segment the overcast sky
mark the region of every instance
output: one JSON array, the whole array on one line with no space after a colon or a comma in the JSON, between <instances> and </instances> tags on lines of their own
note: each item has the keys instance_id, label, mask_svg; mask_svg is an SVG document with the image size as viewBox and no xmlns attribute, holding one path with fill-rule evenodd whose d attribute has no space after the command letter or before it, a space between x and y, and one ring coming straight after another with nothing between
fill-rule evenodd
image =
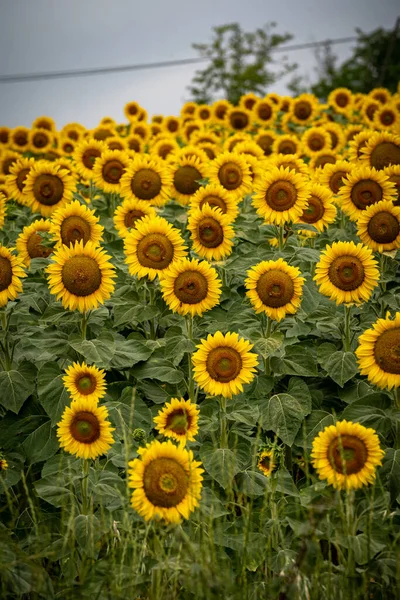
<instances>
[{"instance_id":1,"label":"overcast sky","mask_svg":"<svg viewBox=\"0 0 400 600\"><path fill-rule=\"evenodd\" d=\"M392 28L400 9L398 0L201 0L83 0L0 0L0 75L29 73L126 65L187 58L198 56L191 46L193 42L206 42L211 40L211 27L237 21L249 32L271 20L277 23L276 32L291 32L295 37L289 44L352 36L358 26L366 33L379 27ZM35 117L44 114L54 117L59 128L68 122L77 121L88 127L95 127L102 116L109 115L119 121L123 120L123 105L130 100L136 100L152 114L177 114L181 105L189 96L187 88L198 65L183 66L94 76L18 83L0 83L0 124L12 127L19 125L29 126ZM288 53L288 57L301 65L301 72L314 77L315 57L311 49ZM333 46L342 60L350 55L352 44ZM279 82L274 91L286 93L285 82Z\"/></svg>"}]
</instances>

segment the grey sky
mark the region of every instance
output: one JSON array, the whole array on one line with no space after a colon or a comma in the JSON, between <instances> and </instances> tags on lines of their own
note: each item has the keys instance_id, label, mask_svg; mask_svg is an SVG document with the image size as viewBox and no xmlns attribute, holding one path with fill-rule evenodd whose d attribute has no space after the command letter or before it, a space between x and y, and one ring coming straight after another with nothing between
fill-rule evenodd
<instances>
[{"instance_id":1,"label":"grey sky","mask_svg":"<svg viewBox=\"0 0 400 600\"><path fill-rule=\"evenodd\" d=\"M354 35L356 26L367 32L379 27L391 28L400 12L397 0L281 0L201 0L67 0L0 0L0 75L112 66L178 59L197 56L190 46L194 42L205 42L210 39L213 26L237 21L249 31L270 21L277 21L277 32L291 32L294 36L293 44ZM29 125L36 116L46 114L55 118L58 128L71 121L79 121L87 127L94 127L102 116L109 115L119 121L123 119L123 105L130 100L138 100L150 113L177 114L181 105L189 97L186 88L198 66L183 66L107 75L18 83L0 83L0 126ZM313 75L315 60L312 50L288 53L289 58L301 64L301 72ZM346 58L351 50L349 45L335 46L335 52L342 58ZM274 91L285 93L285 85L282 81Z\"/></svg>"}]
</instances>

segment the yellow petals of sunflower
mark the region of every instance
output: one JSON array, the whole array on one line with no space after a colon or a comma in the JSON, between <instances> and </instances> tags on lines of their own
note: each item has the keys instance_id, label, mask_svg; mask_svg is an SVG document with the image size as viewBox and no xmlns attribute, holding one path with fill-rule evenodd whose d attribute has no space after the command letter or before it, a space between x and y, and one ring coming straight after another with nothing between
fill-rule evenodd
<instances>
[{"instance_id":1,"label":"yellow petals of sunflower","mask_svg":"<svg viewBox=\"0 0 400 600\"><path fill-rule=\"evenodd\" d=\"M186 443L186 441L195 441L195 436L198 432L198 423L199 411L198 407L189 400L185 400L182 398L172 398L171 401L166 403L162 410L161 409L153 420L159 433L167 437L171 437L179 442Z\"/></svg>"},{"instance_id":2,"label":"yellow petals of sunflower","mask_svg":"<svg viewBox=\"0 0 400 600\"><path fill-rule=\"evenodd\" d=\"M105 376L104 371L94 366L88 366L85 362L79 363L75 362L65 370L65 375L63 378L64 385L70 394L73 400L88 400L97 402L100 399L105 396L106 392Z\"/></svg>"}]
</instances>

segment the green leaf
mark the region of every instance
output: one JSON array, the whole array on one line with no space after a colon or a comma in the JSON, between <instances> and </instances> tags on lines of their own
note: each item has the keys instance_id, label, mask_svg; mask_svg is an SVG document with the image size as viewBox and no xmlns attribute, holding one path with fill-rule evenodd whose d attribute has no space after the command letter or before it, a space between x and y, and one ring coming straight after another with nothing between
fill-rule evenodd
<instances>
[{"instance_id":1,"label":"green leaf","mask_svg":"<svg viewBox=\"0 0 400 600\"><path fill-rule=\"evenodd\" d=\"M32 328L22 337L17 346L16 350L19 356L23 357L30 361L53 360L58 357L65 356L65 352L67 343L67 335L58 330L50 331L38 328Z\"/></svg>"},{"instance_id":2,"label":"green leaf","mask_svg":"<svg viewBox=\"0 0 400 600\"><path fill-rule=\"evenodd\" d=\"M65 507L71 507L71 505L75 499L74 495L70 489L64 485L58 485L54 480L54 476L43 478L34 484L38 496L50 504L58 508Z\"/></svg>"},{"instance_id":3,"label":"green leaf","mask_svg":"<svg viewBox=\"0 0 400 600\"><path fill-rule=\"evenodd\" d=\"M272 430L284 442L291 447L298 432L302 422L305 416L310 413L311 407L311 398L306 399L300 395L298 398L284 393L275 395L270 398L266 407L265 415L263 425L264 429Z\"/></svg>"},{"instance_id":4,"label":"green leaf","mask_svg":"<svg viewBox=\"0 0 400 600\"><path fill-rule=\"evenodd\" d=\"M135 339L126 339L121 335L115 334L115 352L111 362L110 366L119 370L126 369L131 367L139 362L147 360L151 355L153 351L150 347L146 346L144 338L143 340Z\"/></svg>"},{"instance_id":5,"label":"green leaf","mask_svg":"<svg viewBox=\"0 0 400 600\"><path fill-rule=\"evenodd\" d=\"M359 400L346 407L341 416L341 418L349 421L358 422L367 427L371 427L380 433L386 435L392 427L392 421L385 411L389 407L382 404L382 408L376 406L371 397L367 397L363 400ZM385 397L378 393L378 403L381 404L381 399L383 400ZM389 404L390 400L386 397Z\"/></svg>"},{"instance_id":6,"label":"green leaf","mask_svg":"<svg viewBox=\"0 0 400 600\"><path fill-rule=\"evenodd\" d=\"M18 370L12 369L14 370L0 372L0 382L1 398L0 403L7 409L17 414L25 401L34 391L35 387L35 380L36 370L33 364L26 362L19 365Z\"/></svg>"},{"instance_id":7,"label":"green leaf","mask_svg":"<svg viewBox=\"0 0 400 600\"><path fill-rule=\"evenodd\" d=\"M46 421L27 437L23 443L22 447L26 455L27 459L31 464L46 460L55 454L59 448L59 443L57 439L55 431L52 427L50 421Z\"/></svg>"},{"instance_id":8,"label":"green leaf","mask_svg":"<svg viewBox=\"0 0 400 600\"><path fill-rule=\"evenodd\" d=\"M153 318L159 315L160 311L157 306L145 305L138 303L133 303L133 301L129 303L119 304L114 306L114 323L117 327L124 324L134 325Z\"/></svg>"},{"instance_id":9,"label":"green leaf","mask_svg":"<svg viewBox=\"0 0 400 600\"><path fill-rule=\"evenodd\" d=\"M183 336L175 336L173 337L168 337L166 346L165 351L167 356L171 357L174 365L178 366L184 357L185 353L191 353L195 351L196 347L193 341Z\"/></svg>"},{"instance_id":10,"label":"green leaf","mask_svg":"<svg viewBox=\"0 0 400 600\"><path fill-rule=\"evenodd\" d=\"M103 533L100 521L94 514L84 515L82 514L75 517L74 522L74 528L73 528L76 540L81 549L84 550L86 556L93 558L97 557L99 550L96 549L97 543L100 539Z\"/></svg>"},{"instance_id":11,"label":"green leaf","mask_svg":"<svg viewBox=\"0 0 400 600\"><path fill-rule=\"evenodd\" d=\"M167 360L161 358L151 357L146 363L133 368L133 376L140 380L145 379L155 379L166 383L177 384L183 380L183 373L173 365L173 363Z\"/></svg>"},{"instance_id":12,"label":"green leaf","mask_svg":"<svg viewBox=\"0 0 400 600\"><path fill-rule=\"evenodd\" d=\"M37 378L38 383L37 388L39 400L50 418L53 426L60 420L66 406L69 406L71 399L63 383L62 379L65 374L56 362L48 362L39 370Z\"/></svg>"},{"instance_id":13,"label":"green leaf","mask_svg":"<svg viewBox=\"0 0 400 600\"><path fill-rule=\"evenodd\" d=\"M386 452L380 472L382 479L387 482L392 500L393 501L399 496L400 492L400 449L388 448Z\"/></svg>"},{"instance_id":14,"label":"green leaf","mask_svg":"<svg viewBox=\"0 0 400 600\"><path fill-rule=\"evenodd\" d=\"M355 356L353 352L336 351L328 357L326 361L322 362L322 366L326 370L328 374L336 383L342 387L348 381L358 372L358 368Z\"/></svg>"},{"instance_id":15,"label":"green leaf","mask_svg":"<svg viewBox=\"0 0 400 600\"><path fill-rule=\"evenodd\" d=\"M263 496L270 487L268 478L261 473L255 471L247 470L237 475L237 482L238 490L248 496Z\"/></svg>"},{"instance_id":16,"label":"green leaf","mask_svg":"<svg viewBox=\"0 0 400 600\"><path fill-rule=\"evenodd\" d=\"M320 410L315 410L305 419L303 426L298 433L295 441L298 446L304 447L307 449L311 448L314 439L320 431L324 430L328 426L334 424L334 419L331 413Z\"/></svg>"},{"instance_id":17,"label":"green leaf","mask_svg":"<svg viewBox=\"0 0 400 600\"><path fill-rule=\"evenodd\" d=\"M233 478L240 470L236 455L233 451L227 448L215 448L211 442L205 442L200 449L200 456L203 463L204 467L209 474L214 479L225 489L231 485Z\"/></svg>"},{"instance_id":18,"label":"green leaf","mask_svg":"<svg viewBox=\"0 0 400 600\"><path fill-rule=\"evenodd\" d=\"M111 362L114 356L116 347L114 336L111 332L106 330L107 331L102 331L98 337L92 340L82 340L78 334L70 334L68 341L70 346L83 357L86 363L90 365L94 364L99 368L109 368Z\"/></svg>"},{"instance_id":19,"label":"green leaf","mask_svg":"<svg viewBox=\"0 0 400 600\"><path fill-rule=\"evenodd\" d=\"M311 351L304 347L296 345L287 347L284 358L272 357L271 364L273 374L280 375L290 374L305 377L313 377L318 375L318 372L315 359Z\"/></svg>"},{"instance_id":20,"label":"green leaf","mask_svg":"<svg viewBox=\"0 0 400 600\"><path fill-rule=\"evenodd\" d=\"M273 354L282 344L284 337L281 332L277 332L266 338L262 338L258 339L254 346L254 350L260 354L264 358L266 358Z\"/></svg>"}]
</instances>

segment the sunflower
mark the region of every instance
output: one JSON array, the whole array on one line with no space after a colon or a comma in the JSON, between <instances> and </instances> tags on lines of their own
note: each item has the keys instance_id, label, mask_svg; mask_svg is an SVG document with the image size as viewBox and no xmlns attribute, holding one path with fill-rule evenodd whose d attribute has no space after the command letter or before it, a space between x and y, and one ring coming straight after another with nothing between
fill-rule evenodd
<instances>
[{"instance_id":1,"label":"sunflower","mask_svg":"<svg viewBox=\"0 0 400 600\"><path fill-rule=\"evenodd\" d=\"M393 204L396 206L400 206L400 164L398 165L392 165L384 169L383 172L388 178L390 182L391 182L395 185L397 196L397 198L393 199Z\"/></svg>"},{"instance_id":2,"label":"sunflower","mask_svg":"<svg viewBox=\"0 0 400 600\"><path fill-rule=\"evenodd\" d=\"M86 130L84 126L79 123L73 122L74 123L69 123L64 126L60 132L62 137L68 138L74 142L79 142L79 140L83 138Z\"/></svg>"},{"instance_id":3,"label":"sunflower","mask_svg":"<svg viewBox=\"0 0 400 600\"><path fill-rule=\"evenodd\" d=\"M32 212L39 212L46 217L52 214L58 208L63 206L72 200L73 194L76 184L75 180L66 170L61 168L46 161L40 161L32 166L26 178L24 192L27 198L27 202L31 208Z\"/></svg>"},{"instance_id":4,"label":"sunflower","mask_svg":"<svg viewBox=\"0 0 400 600\"><path fill-rule=\"evenodd\" d=\"M143 151L144 146L144 142L140 135L130 133L124 140L126 144L128 150L137 153L142 153Z\"/></svg>"},{"instance_id":5,"label":"sunflower","mask_svg":"<svg viewBox=\"0 0 400 600\"><path fill-rule=\"evenodd\" d=\"M7 184L10 194L10 196L20 203L26 205L28 201L25 192L25 183L27 176L30 171L31 167L35 165L36 161L32 158L26 158L22 157L15 161L10 168L9 174L7 177Z\"/></svg>"},{"instance_id":6,"label":"sunflower","mask_svg":"<svg viewBox=\"0 0 400 600\"><path fill-rule=\"evenodd\" d=\"M346 138L344 134L343 127L337 123L328 121L319 127L326 131L327 131L330 136L331 140L331 149L337 152L339 152L343 149L346 144Z\"/></svg>"},{"instance_id":7,"label":"sunflower","mask_svg":"<svg viewBox=\"0 0 400 600\"><path fill-rule=\"evenodd\" d=\"M317 153L322 151L331 150L332 144L331 136L324 128L320 127L309 127L303 134L301 140L305 154L309 156L313 156Z\"/></svg>"},{"instance_id":8,"label":"sunflower","mask_svg":"<svg viewBox=\"0 0 400 600\"><path fill-rule=\"evenodd\" d=\"M152 156L144 155L139 155L133 159L121 180L121 194L124 198L145 201L153 205L160 206L166 203L170 196L171 192L172 179L168 169L165 165L162 160Z\"/></svg>"},{"instance_id":9,"label":"sunflower","mask_svg":"<svg viewBox=\"0 0 400 600\"><path fill-rule=\"evenodd\" d=\"M83 245L90 241L97 246L102 238L103 228L99 223L99 218L95 216L94 211L89 209L76 200L67 205L56 210L51 217L51 227L50 232L53 239L56 243L56 247L62 245L71 246L77 241L83 240Z\"/></svg>"},{"instance_id":10,"label":"sunflower","mask_svg":"<svg viewBox=\"0 0 400 600\"><path fill-rule=\"evenodd\" d=\"M115 285L112 279L116 277L114 266L109 262L110 256L103 250L89 241L84 245L82 240L69 247L63 245L52 254L53 263L47 267L48 281L50 292L55 295L57 300L61 300L64 308L72 310L77 309L81 312L96 308L112 295Z\"/></svg>"},{"instance_id":11,"label":"sunflower","mask_svg":"<svg viewBox=\"0 0 400 600\"><path fill-rule=\"evenodd\" d=\"M201 184L200 182L206 178L207 174L206 164L199 159L193 156L183 156L177 160L177 162L171 165L170 170L173 182L172 195L181 205L188 205L194 193L200 188Z\"/></svg>"},{"instance_id":12,"label":"sunflower","mask_svg":"<svg viewBox=\"0 0 400 600\"><path fill-rule=\"evenodd\" d=\"M277 134L274 130L270 130L266 129L267 130L259 130L257 134L253 138L255 143L259 145L263 151L265 156L270 156L273 151L273 143L278 138Z\"/></svg>"},{"instance_id":13,"label":"sunflower","mask_svg":"<svg viewBox=\"0 0 400 600\"><path fill-rule=\"evenodd\" d=\"M45 116L40 116L42 117L37 117L32 123L32 128L39 128L44 129L51 132L55 132L56 130L56 125L54 121L51 117Z\"/></svg>"},{"instance_id":14,"label":"sunflower","mask_svg":"<svg viewBox=\"0 0 400 600\"><path fill-rule=\"evenodd\" d=\"M3 147L7 147L9 143L10 130L9 128L4 126L0 126L0 149Z\"/></svg>"},{"instance_id":15,"label":"sunflower","mask_svg":"<svg viewBox=\"0 0 400 600\"><path fill-rule=\"evenodd\" d=\"M32 258L46 258L53 252L53 248L43 245L43 239L40 233L49 233L51 225L49 221L42 219L34 221L31 225L24 227L22 232L18 237L16 241L16 249L20 258L28 268Z\"/></svg>"},{"instance_id":16,"label":"sunflower","mask_svg":"<svg viewBox=\"0 0 400 600\"><path fill-rule=\"evenodd\" d=\"M4 225L6 215L7 205L7 198L0 190L0 229L2 229Z\"/></svg>"},{"instance_id":17,"label":"sunflower","mask_svg":"<svg viewBox=\"0 0 400 600\"><path fill-rule=\"evenodd\" d=\"M267 98L256 100L252 108L253 118L255 121L267 127L273 125L276 118L278 112L278 108L276 104L271 100Z\"/></svg>"},{"instance_id":18,"label":"sunflower","mask_svg":"<svg viewBox=\"0 0 400 600\"><path fill-rule=\"evenodd\" d=\"M307 205L299 219L298 223L306 223L314 226L318 231L322 232L327 226L335 221L337 212L336 208L333 202L333 197L331 192L323 186L316 183L310 184L309 196L307 200Z\"/></svg>"},{"instance_id":19,"label":"sunflower","mask_svg":"<svg viewBox=\"0 0 400 600\"><path fill-rule=\"evenodd\" d=\"M273 450L263 450L260 454L258 458L257 465L260 470L265 476L269 477L272 473L276 466L276 462Z\"/></svg>"},{"instance_id":20,"label":"sunflower","mask_svg":"<svg viewBox=\"0 0 400 600\"><path fill-rule=\"evenodd\" d=\"M272 167L270 171L266 174L261 183L255 186L255 193L252 199L252 202L258 213L266 222L280 225L290 221L296 221L302 214L307 205L309 193L309 186L306 177L287 168L282 168Z\"/></svg>"},{"instance_id":21,"label":"sunflower","mask_svg":"<svg viewBox=\"0 0 400 600\"><path fill-rule=\"evenodd\" d=\"M218 278L216 270L205 261L200 262L196 259L190 259L185 258L178 261L173 262L169 268L163 272L160 282L161 290L165 301L171 310L182 315L200 316L206 311L211 309L218 304L221 293L221 282Z\"/></svg>"},{"instance_id":22,"label":"sunflower","mask_svg":"<svg viewBox=\"0 0 400 600\"><path fill-rule=\"evenodd\" d=\"M179 442L186 443L186 441L195 441L195 437L198 432L198 428L199 410L195 404L192 404L190 400L172 398L170 402L166 403L162 410L160 410L154 420L158 432L166 437L173 438Z\"/></svg>"},{"instance_id":23,"label":"sunflower","mask_svg":"<svg viewBox=\"0 0 400 600\"><path fill-rule=\"evenodd\" d=\"M309 176L309 169L306 163L302 160L298 154L278 154L270 157L268 162L265 163L265 170L269 170L272 165L279 168L288 168L296 172L296 173L300 173L306 176Z\"/></svg>"},{"instance_id":24,"label":"sunflower","mask_svg":"<svg viewBox=\"0 0 400 600\"><path fill-rule=\"evenodd\" d=\"M272 152L275 154L289 154L291 155L296 154L300 154L302 149L302 144L297 136L290 134L284 134L277 137L274 141L272 145Z\"/></svg>"},{"instance_id":25,"label":"sunflower","mask_svg":"<svg viewBox=\"0 0 400 600\"><path fill-rule=\"evenodd\" d=\"M378 108L375 112L373 121L376 129L399 131L400 119L400 113L396 108L394 104L387 104Z\"/></svg>"},{"instance_id":26,"label":"sunflower","mask_svg":"<svg viewBox=\"0 0 400 600\"><path fill-rule=\"evenodd\" d=\"M357 220L362 214L365 209L381 200L388 201L396 199L396 190L395 185L391 182L385 174L378 171L374 168L366 167L360 167L352 170L343 181L343 184L339 191L339 200L342 210L353 220Z\"/></svg>"},{"instance_id":27,"label":"sunflower","mask_svg":"<svg viewBox=\"0 0 400 600\"><path fill-rule=\"evenodd\" d=\"M352 242L335 242L321 253L320 261L316 265L316 274L314 279L320 287L320 292L338 304L346 303L354 303L358 304L369 300L375 287L379 280L379 272L376 267L377 263L373 257L372 250L360 243L356 245Z\"/></svg>"},{"instance_id":28,"label":"sunflower","mask_svg":"<svg viewBox=\"0 0 400 600\"><path fill-rule=\"evenodd\" d=\"M54 137L52 133L44 129L39 128L30 130L28 138L29 140L30 150L34 153L44 154L51 149L54 143Z\"/></svg>"},{"instance_id":29,"label":"sunflower","mask_svg":"<svg viewBox=\"0 0 400 600\"><path fill-rule=\"evenodd\" d=\"M57 435L61 447L67 452L83 459L95 459L99 456L106 453L114 442L112 434L114 430L107 419L108 415L107 408L103 406L99 407L96 401L92 400L87 397L83 397L73 401L70 407L66 407L62 416L61 420L57 425Z\"/></svg>"},{"instance_id":30,"label":"sunflower","mask_svg":"<svg viewBox=\"0 0 400 600\"><path fill-rule=\"evenodd\" d=\"M139 457L129 462L128 478L128 486L134 489L131 499L131 506L147 521L154 518L161 519L168 523L179 523L182 518L188 519L190 514L198 506L202 487L202 476L203 470L200 462L194 460L192 452L182 447L178 447L169 440L161 443L155 439L144 448L138 448Z\"/></svg>"},{"instance_id":31,"label":"sunflower","mask_svg":"<svg viewBox=\"0 0 400 600\"><path fill-rule=\"evenodd\" d=\"M326 164L321 171L319 180L321 184L330 189L333 194L337 195L344 182L344 179L351 173L352 167L350 163L346 161L342 160L338 160L335 164Z\"/></svg>"},{"instance_id":32,"label":"sunflower","mask_svg":"<svg viewBox=\"0 0 400 600\"><path fill-rule=\"evenodd\" d=\"M227 399L243 391L243 384L251 382L254 378L257 364L257 355L250 351L254 346L244 339L240 339L237 333L228 333L224 336L219 330L213 335L209 334L206 341L201 339L201 343L197 346L198 350L192 355L192 361L194 368L194 379L205 392L213 396L221 395Z\"/></svg>"},{"instance_id":33,"label":"sunflower","mask_svg":"<svg viewBox=\"0 0 400 600\"><path fill-rule=\"evenodd\" d=\"M147 216L153 218L157 216L157 214L154 208L146 202L134 199L125 199L120 206L118 206L114 214L114 225L120 237L125 238L133 228L135 228L138 221L139 220Z\"/></svg>"},{"instance_id":34,"label":"sunflower","mask_svg":"<svg viewBox=\"0 0 400 600\"><path fill-rule=\"evenodd\" d=\"M259 159L265 159L264 153L260 146L250 139L250 140L239 142L235 145L235 151L237 154L244 155L245 160L249 156Z\"/></svg>"},{"instance_id":35,"label":"sunflower","mask_svg":"<svg viewBox=\"0 0 400 600\"><path fill-rule=\"evenodd\" d=\"M7 470L9 465L8 464L7 460L4 457L4 455L0 455L0 473L5 471Z\"/></svg>"},{"instance_id":36,"label":"sunflower","mask_svg":"<svg viewBox=\"0 0 400 600\"><path fill-rule=\"evenodd\" d=\"M75 141L67 137L60 136L60 137L57 144L58 151L63 155L68 156L73 156L75 150L79 142L80 141Z\"/></svg>"},{"instance_id":37,"label":"sunflower","mask_svg":"<svg viewBox=\"0 0 400 600\"><path fill-rule=\"evenodd\" d=\"M247 273L247 278L245 281L246 293L256 313L264 312L267 316L276 321L281 321L288 314L295 314L300 306L302 293L302 289L305 280L301 275L300 270L296 267L291 266L280 257L278 260L262 261L250 269Z\"/></svg>"},{"instance_id":38,"label":"sunflower","mask_svg":"<svg viewBox=\"0 0 400 600\"><path fill-rule=\"evenodd\" d=\"M211 183L222 185L233 197L240 198L251 191L251 184L250 169L243 156L233 152L223 152L216 157L210 164L207 174Z\"/></svg>"},{"instance_id":39,"label":"sunflower","mask_svg":"<svg viewBox=\"0 0 400 600\"><path fill-rule=\"evenodd\" d=\"M235 148L238 143L251 141L251 137L245 132L237 132L232 135L230 135L226 138L224 143L223 146L223 151L232 152L233 152Z\"/></svg>"},{"instance_id":40,"label":"sunflower","mask_svg":"<svg viewBox=\"0 0 400 600\"><path fill-rule=\"evenodd\" d=\"M79 363L75 362L65 370L65 376L63 376L63 382L65 387L71 395L73 401L82 400L92 401L97 403L100 399L104 397L106 393L105 375L104 370L101 370L94 366L88 366L85 362Z\"/></svg>"},{"instance_id":41,"label":"sunflower","mask_svg":"<svg viewBox=\"0 0 400 600\"><path fill-rule=\"evenodd\" d=\"M400 136L383 131L372 134L362 150L361 160L365 160L370 167L374 167L379 170L391 165L400 164Z\"/></svg>"},{"instance_id":42,"label":"sunflower","mask_svg":"<svg viewBox=\"0 0 400 600\"><path fill-rule=\"evenodd\" d=\"M209 143L217 146L220 142L220 137L214 132L208 129L204 129L202 130L197 130L192 134L191 139L191 143L197 146L202 143Z\"/></svg>"},{"instance_id":43,"label":"sunflower","mask_svg":"<svg viewBox=\"0 0 400 600\"><path fill-rule=\"evenodd\" d=\"M91 131L90 134L91 138L97 140L101 141L105 141L108 139L107 138L115 136L116 132L113 127L109 126L104 126L104 125L96 128Z\"/></svg>"},{"instance_id":44,"label":"sunflower","mask_svg":"<svg viewBox=\"0 0 400 600\"><path fill-rule=\"evenodd\" d=\"M125 104L124 109L125 116L126 116L128 120L132 122L136 121L140 113L141 108L139 104L134 101L132 101Z\"/></svg>"},{"instance_id":45,"label":"sunflower","mask_svg":"<svg viewBox=\"0 0 400 600\"><path fill-rule=\"evenodd\" d=\"M318 101L314 95L304 93L300 95L293 99L293 102L291 107L287 114L292 122L302 125L312 122L317 114L318 108Z\"/></svg>"},{"instance_id":46,"label":"sunflower","mask_svg":"<svg viewBox=\"0 0 400 600\"><path fill-rule=\"evenodd\" d=\"M398 311L392 321L389 316L379 319L373 324L372 328L365 331L359 338L359 345L355 353L357 357L361 375L367 375L369 381L380 388L386 388L390 389L400 387L400 314Z\"/></svg>"},{"instance_id":47,"label":"sunflower","mask_svg":"<svg viewBox=\"0 0 400 600\"><path fill-rule=\"evenodd\" d=\"M128 169L131 164L131 160L125 151L115 150L106 150L100 154L100 158L96 158L92 173L93 173L92 177L96 185L106 193L120 192L122 185L122 176L127 173Z\"/></svg>"},{"instance_id":48,"label":"sunflower","mask_svg":"<svg viewBox=\"0 0 400 600\"><path fill-rule=\"evenodd\" d=\"M191 237L193 245L193 251L203 258L217 261L230 255L232 251L234 232L231 219L218 208L213 208L205 203L201 209L195 209L189 213L187 228L191 233Z\"/></svg>"},{"instance_id":49,"label":"sunflower","mask_svg":"<svg viewBox=\"0 0 400 600\"><path fill-rule=\"evenodd\" d=\"M179 231L175 228L162 217L157 216L155 217L145 217L137 222L136 228L132 230L124 239L124 250L126 257L126 261L131 275L141 278L146 276L152 280L170 266L172 262L185 258L186 254L185 245Z\"/></svg>"},{"instance_id":50,"label":"sunflower","mask_svg":"<svg viewBox=\"0 0 400 600\"><path fill-rule=\"evenodd\" d=\"M174 135L174 136L179 134L180 124L180 119L179 117L171 116L166 116L163 121L162 126L165 132L165 133L169 134Z\"/></svg>"},{"instance_id":51,"label":"sunflower","mask_svg":"<svg viewBox=\"0 0 400 600\"><path fill-rule=\"evenodd\" d=\"M348 143L348 148L347 159L351 162L358 163L362 157L362 149L366 144L371 137L375 130L368 129L364 129L356 134L352 138Z\"/></svg>"},{"instance_id":52,"label":"sunflower","mask_svg":"<svg viewBox=\"0 0 400 600\"><path fill-rule=\"evenodd\" d=\"M391 101L391 94L389 90L385 88L381 87L377 88L375 88L368 94L372 99L376 100L382 104L385 104Z\"/></svg>"},{"instance_id":53,"label":"sunflower","mask_svg":"<svg viewBox=\"0 0 400 600\"><path fill-rule=\"evenodd\" d=\"M374 126L374 117L375 113L381 106L379 102L367 96L364 100L360 106L361 117L363 122L365 126L372 127Z\"/></svg>"},{"instance_id":54,"label":"sunflower","mask_svg":"<svg viewBox=\"0 0 400 600\"><path fill-rule=\"evenodd\" d=\"M212 110L212 114L213 120L217 122L222 124L224 121L227 110L232 106L229 101L223 99L215 102L213 104L211 108Z\"/></svg>"},{"instance_id":55,"label":"sunflower","mask_svg":"<svg viewBox=\"0 0 400 600\"><path fill-rule=\"evenodd\" d=\"M29 148L29 135L30 131L28 128L21 126L12 129L10 133L9 143L12 148L21 152L26 152Z\"/></svg>"},{"instance_id":56,"label":"sunflower","mask_svg":"<svg viewBox=\"0 0 400 600\"><path fill-rule=\"evenodd\" d=\"M314 169L314 170L322 168L327 164L334 164L338 159L336 152L331 150L320 150L322 151L315 152L311 158L309 165L310 169Z\"/></svg>"},{"instance_id":57,"label":"sunflower","mask_svg":"<svg viewBox=\"0 0 400 600\"><path fill-rule=\"evenodd\" d=\"M198 160L203 163L208 162L208 157L206 153L198 146L191 143L181 148L179 147L169 154L166 160L173 165L187 159L193 158Z\"/></svg>"},{"instance_id":58,"label":"sunflower","mask_svg":"<svg viewBox=\"0 0 400 600\"><path fill-rule=\"evenodd\" d=\"M26 275L23 269L23 262L20 257L14 256L9 249L0 244L0 307L5 306L8 302L8 300L15 300L17 296L22 290L22 283L21 278L25 277Z\"/></svg>"},{"instance_id":59,"label":"sunflower","mask_svg":"<svg viewBox=\"0 0 400 600\"><path fill-rule=\"evenodd\" d=\"M93 178L93 169L96 161L101 155L101 154L107 150L107 144L102 141L89 138L81 141L76 147L73 156L74 162L77 170L81 176L90 180Z\"/></svg>"},{"instance_id":60,"label":"sunflower","mask_svg":"<svg viewBox=\"0 0 400 600\"><path fill-rule=\"evenodd\" d=\"M380 252L388 252L400 247L400 207L394 206L392 202L388 201L382 201L368 207L357 220L357 233L363 243L373 250Z\"/></svg>"},{"instance_id":61,"label":"sunflower","mask_svg":"<svg viewBox=\"0 0 400 600\"><path fill-rule=\"evenodd\" d=\"M150 154L162 159L162 160L166 160L173 152L179 150L179 145L175 139L170 136L166 137L159 138L151 145L149 150Z\"/></svg>"},{"instance_id":62,"label":"sunflower","mask_svg":"<svg viewBox=\"0 0 400 600\"><path fill-rule=\"evenodd\" d=\"M219 145L201 141L196 143L197 147L204 151L207 157L207 161L209 160L213 160L217 157L220 152L220 150Z\"/></svg>"},{"instance_id":63,"label":"sunflower","mask_svg":"<svg viewBox=\"0 0 400 600\"><path fill-rule=\"evenodd\" d=\"M211 121L213 116L212 107L206 104L201 104L197 106L195 111L194 116L199 122L204 123L202 124L207 123Z\"/></svg>"},{"instance_id":64,"label":"sunflower","mask_svg":"<svg viewBox=\"0 0 400 600\"><path fill-rule=\"evenodd\" d=\"M0 151L0 174L5 175L10 175L10 170L12 166L17 160L22 158L20 153L11 150L7 150L2 153Z\"/></svg>"},{"instance_id":65,"label":"sunflower","mask_svg":"<svg viewBox=\"0 0 400 600\"><path fill-rule=\"evenodd\" d=\"M232 106L226 111L224 120L227 127L234 131L246 131L251 129L254 117L252 112L243 107Z\"/></svg>"},{"instance_id":66,"label":"sunflower","mask_svg":"<svg viewBox=\"0 0 400 600\"><path fill-rule=\"evenodd\" d=\"M344 489L348 490L360 488L373 482L375 478L376 467L380 465L385 452L380 448L379 438L373 428L367 428L359 423L343 420L327 427L314 438L311 451L312 463L320 479L326 479L329 484L340 490Z\"/></svg>"},{"instance_id":67,"label":"sunflower","mask_svg":"<svg viewBox=\"0 0 400 600\"><path fill-rule=\"evenodd\" d=\"M148 124L144 122L140 122L136 123L132 123L130 129L130 133L132 137L134 136L138 137L144 142L148 140L150 138L151 134L150 128ZM164 121L161 122L164 123Z\"/></svg>"},{"instance_id":68,"label":"sunflower","mask_svg":"<svg viewBox=\"0 0 400 600\"><path fill-rule=\"evenodd\" d=\"M239 101L239 106L244 108L251 111L257 101L260 100L260 97L256 95L252 92L250 92L241 96L241 97Z\"/></svg>"},{"instance_id":69,"label":"sunflower","mask_svg":"<svg viewBox=\"0 0 400 600\"><path fill-rule=\"evenodd\" d=\"M190 204L190 211L197 209L201 209L206 203L212 208L219 208L224 214L228 215L232 222L237 216L239 212L238 204L237 200L232 198L229 192L219 184L209 184L199 189L192 197Z\"/></svg>"},{"instance_id":70,"label":"sunflower","mask_svg":"<svg viewBox=\"0 0 400 600\"><path fill-rule=\"evenodd\" d=\"M350 113L353 107L353 96L351 91L347 88L337 88L330 92L328 99L328 105L334 109L336 113L342 114L346 116Z\"/></svg>"}]
</instances>

